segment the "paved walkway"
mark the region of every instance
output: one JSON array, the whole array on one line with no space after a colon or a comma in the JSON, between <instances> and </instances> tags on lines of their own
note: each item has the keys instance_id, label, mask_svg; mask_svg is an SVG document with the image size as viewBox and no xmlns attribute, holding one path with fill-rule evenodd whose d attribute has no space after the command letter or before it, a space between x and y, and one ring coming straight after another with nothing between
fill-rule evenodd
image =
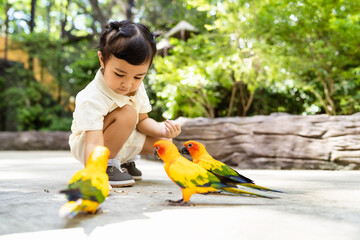
<instances>
[{"instance_id":1,"label":"paved walkway","mask_svg":"<svg viewBox=\"0 0 360 240\"><path fill-rule=\"evenodd\" d=\"M287 194L274 193L270 195L282 197L274 200L244 197L211 195L194 195L191 200L197 206L191 207L173 207L166 204L165 199L181 199L180 189L168 179L160 161L138 160L137 165L143 172L143 180L132 187L115 189L101 207L101 213L94 215L82 214L71 220L58 218L58 210L65 201L65 197L57 192L64 187L75 171L81 168L80 163L73 159L69 152L54 151L6 152L0 152L0 239L104 239L108 238L125 239L259 239L307 239L327 239L360 240L360 171L280 171L258 170L240 170L241 173L253 179L257 184L285 191Z\"/></svg>"}]
</instances>

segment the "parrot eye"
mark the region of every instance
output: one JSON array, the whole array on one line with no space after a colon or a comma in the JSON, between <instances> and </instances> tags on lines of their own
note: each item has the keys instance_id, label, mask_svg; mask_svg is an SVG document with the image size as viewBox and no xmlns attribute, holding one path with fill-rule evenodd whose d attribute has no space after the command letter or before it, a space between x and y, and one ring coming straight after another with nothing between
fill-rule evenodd
<instances>
[{"instance_id":1,"label":"parrot eye","mask_svg":"<svg viewBox=\"0 0 360 240\"><path fill-rule=\"evenodd\" d=\"M158 151L160 147L158 145L157 147L156 145L155 150Z\"/></svg>"},{"instance_id":2,"label":"parrot eye","mask_svg":"<svg viewBox=\"0 0 360 240\"><path fill-rule=\"evenodd\" d=\"M189 143L188 146L188 148L190 148L194 145L193 144Z\"/></svg>"}]
</instances>

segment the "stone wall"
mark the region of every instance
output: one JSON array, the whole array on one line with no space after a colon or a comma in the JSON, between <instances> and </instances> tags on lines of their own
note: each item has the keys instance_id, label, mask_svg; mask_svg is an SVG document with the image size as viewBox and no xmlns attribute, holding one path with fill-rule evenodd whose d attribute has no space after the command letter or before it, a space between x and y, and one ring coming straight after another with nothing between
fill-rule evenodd
<instances>
[{"instance_id":1,"label":"stone wall","mask_svg":"<svg viewBox=\"0 0 360 240\"><path fill-rule=\"evenodd\" d=\"M49 132L27 131L22 132L0 132L0 150L69 150L68 139L70 135L70 132L63 132L59 131Z\"/></svg>"},{"instance_id":2,"label":"stone wall","mask_svg":"<svg viewBox=\"0 0 360 240\"><path fill-rule=\"evenodd\" d=\"M204 144L212 156L228 164L237 166L241 168L264 169L360 169L360 113L349 116L329 116L325 115L305 116L299 116L283 114L273 114L269 116L239 117L210 119L206 118L197 118L193 119L181 118L176 120L182 124L182 133L173 140L179 149L186 140L197 140ZM27 132L0 132L0 150L69 150L68 139L70 132L45 132L29 131Z\"/></svg>"},{"instance_id":3,"label":"stone wall","mask_svg":"<svg viewBox=\"0 0 360 240\"><path fill-rule=\"evenodd\" d=\"M212 119L204 118L189 119L181 118L177 119L182 125L182 133L173 141L179 148L186 140L196 140L204 144L212 156L230 165L236 165L242 168L283 169L360 169L360 113L349 116L330 116L326 115L304 116L299 116L284 114L273 114L268 116L221 118Z\"/></svg>"}]
</instances>

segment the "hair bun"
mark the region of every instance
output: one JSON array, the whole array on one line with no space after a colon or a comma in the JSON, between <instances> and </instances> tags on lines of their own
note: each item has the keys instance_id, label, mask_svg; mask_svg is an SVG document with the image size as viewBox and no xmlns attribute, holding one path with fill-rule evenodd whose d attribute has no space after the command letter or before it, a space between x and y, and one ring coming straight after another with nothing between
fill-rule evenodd
<instances>
[{"instance_id":1,"label":"hair bun","mask_svg":"<svg viewBox=\"0 0 360 240\"><path fill-rule=\"evenodd\" d=\"M103 33L100 38L100 42L99 49L103 56L104 62L106 62L112 54L118 59L122 59L133 65L138 65L143 63L149 59L151 64L153 58L156 53L156 43L155 39L157 36L157 34L152 34L148 27L142 24L136 23L126 20L120 22L118 21L112 21L107 24Z\"/></svg>"},{"instance_id":2,"label":"hair bun","mask_svg":"<svg viewBox=\"0 0 360 240\"><path fill-rule=\"evenodd\" d=\"M120 35L125 36L125 32L123 31L121 27L119 27L118 30Z\"/></svg>"}]
</instances>

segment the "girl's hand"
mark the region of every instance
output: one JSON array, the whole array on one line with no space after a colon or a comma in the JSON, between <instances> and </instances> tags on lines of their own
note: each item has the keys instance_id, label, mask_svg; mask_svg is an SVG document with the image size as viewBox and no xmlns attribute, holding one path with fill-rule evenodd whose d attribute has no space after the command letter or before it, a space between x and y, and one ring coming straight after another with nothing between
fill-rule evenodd
<instances>
[{"instance_id":1,"label":"girl's hand","mask_svg":"<svg viewBox=\"0 0 360 240\"><path fill-rule=\"evenodd\" d=\"M164 123L164 128L163 137L168 138L173 138L177 136L181 133L181 126L180 124L173 121L167 120Z\"/></svg>"}]
</instances>

